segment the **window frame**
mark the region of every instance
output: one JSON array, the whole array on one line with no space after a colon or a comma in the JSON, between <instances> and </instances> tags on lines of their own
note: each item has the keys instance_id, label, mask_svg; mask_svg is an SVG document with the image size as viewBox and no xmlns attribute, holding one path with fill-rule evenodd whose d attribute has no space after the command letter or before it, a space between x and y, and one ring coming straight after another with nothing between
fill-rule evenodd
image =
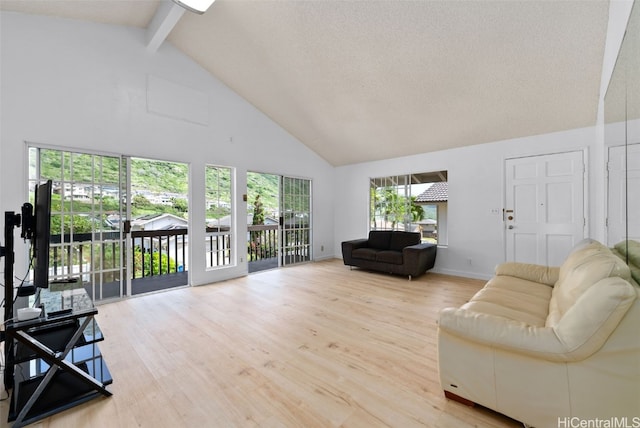
<instances>
[{"instance_id":1,"label":"window frame","mask_svg":"<svg viewBox=\"0 0 640 428\"><path fill-rule=\"evenodd\" d=\"M434 184L440 182L448 182L448 175L447 171L429 172L391 175L369 178L369 230L391 230L420 231L422 242L433 242L432 239L440 246L447 244L448 188L447 190L447 200L428 203L421 203L415 199L426 191L426 184ZM413 206L431 206L436 206L436 234L431 238L426 238L419 223L424 217L416 221Z\"/></svg>"},{"instance_id":2,"label":"window frame","mask_svg":"<svg viewBox=\"0 0 640 428\"><path fill-rule=\"evenodd\" d=\"M237 252L235 246L235 214L236 208L233 202L235 193L235 168L227 166L207 164L205 170L205 270L210 271L237 265L236 256ZM226 214L214 219L209 219L210 207L215 204L221 210L220 214ZM210 179L212 178L208 172L210 168L218 171L216 174L215 189L210 189ZM225 172L225 178L221 180L220 172ZM228 224L220 220L228 218ZM226 192L229 197L220 197ZM226 182L225 186L221 186L221 181Z\"/></svg>"}]
</instances>

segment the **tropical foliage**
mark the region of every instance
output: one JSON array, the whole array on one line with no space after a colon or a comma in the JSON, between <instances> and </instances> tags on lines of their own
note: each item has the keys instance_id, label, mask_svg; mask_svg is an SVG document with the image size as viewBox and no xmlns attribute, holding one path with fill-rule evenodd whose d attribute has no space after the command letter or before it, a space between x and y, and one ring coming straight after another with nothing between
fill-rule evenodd
<instances>
[{"instance_id":1,"label":"tropical foliage","mask_svg":"<svg viewBox=\"0 0 640 428\"><path fill-rule=\"evenodd\" d=\"M145 251L144 254L140 247L136 247L133 254L135 270L134 278L145 277L153 275L158 275L162 273L172 272L176 272L176 265L174 260L170 258L165 254L160 255L160 253L154 251L150 253Z\"/></svg>"},{"instance_id":2,"label":"tropical foliage","mask_svg":"<svg viewBox=\"0 0 640 428\"><path fill-rule=\"evenodd\" d=\"M398 193L397 187L393 186L383 187L371 188L371 203L372 213L371 218L375 229L382 228L396 229L399 224L414 223L419 221L425 218L425 213L422 206L416 203L416 196L407 197Z\"/></svg>"}]
</instances>

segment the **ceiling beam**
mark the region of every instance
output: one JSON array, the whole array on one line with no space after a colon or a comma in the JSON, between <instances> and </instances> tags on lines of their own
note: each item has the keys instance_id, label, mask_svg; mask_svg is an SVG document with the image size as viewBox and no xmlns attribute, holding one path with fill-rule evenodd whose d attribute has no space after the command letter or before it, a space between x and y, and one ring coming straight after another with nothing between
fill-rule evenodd
<instances>
[{"instance_id":1,"label":"ceiling beam","mask_svg":"<svg viewBox=\"0 0 640 428\"><path fill-rule=\"evenodd\" d=\"M152 52L156 52L180 19L186 10L182 7L171 1L164 0L160 2L160 4L154 16L147 29L147 51Z\"/></svg>"}]
</instances>

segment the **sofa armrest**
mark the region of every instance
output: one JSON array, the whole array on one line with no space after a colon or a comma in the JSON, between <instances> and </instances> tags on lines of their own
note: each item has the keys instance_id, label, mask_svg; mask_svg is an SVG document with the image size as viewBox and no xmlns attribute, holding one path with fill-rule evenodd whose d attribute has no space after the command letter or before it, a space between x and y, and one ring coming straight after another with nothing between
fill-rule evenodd
<instances>
[{"instance_id":1,"label":"sofa armrest","mask_svg":"<svg viewBox=\"0 0 640 428\"><path fill-rule=\"evenodd\" d=\"M493 315L460 308L446 308L440 312L439 329L466 340L501 349L551 361L579 361L587 358L602 347L636 299L636 292L632 285L620 278L613 277L601 280L588 289L565 314L558 324L552 327L539 327Z\"/></svg>"},{"instance_id":2,"label":"sofa armrest","mask_svg":"<svg viewBox=\"0 0 640 428\"><path fill-rule=\"evenodd\" d=\"M353 260L352 257L352 251L359 248L363 248L368 247L368 239L358 239L354 240L344 241L341 244L342 251L343 261L345 265L352 265Z\"/></svg>"},{"instance_id":3,"label":"sofa armrest","mask_svg":"<svg viewBox=\"0 0 640 428\"><path fill-rule=\"evenodd\" d=\"M409 275L414 276L418 276L430 269L435 265L435 262L437 250L437 245L429 243L421 243L419 244L411 245L403 248L403 263L405 266L405 272Z\"/></svg>"},{"instance_id":4,"label":"sofa armrest","mask_svg":"<svg viewBox=\"0 0 640 428\"><path fill-rule=\"evenodd\" d=\"M498 265L495 270L495 274L498 275L511 276L527 280L552 286L559 280L559 267L552 267L540 265L515 262L507 262Z\"/></svg>"},{"instance_id":5,"label":"sofa armrest","mask_svg":"<svg viewBox=\"0 0 640 428\"><path fill-rule=\"evenodd\" d=\"M346 241L342 242L342 247L344 248L348 248L352 250L354 249L368 247L368 239L364 238L366 239L358 239Z\"/></svg>"}]
</instances>

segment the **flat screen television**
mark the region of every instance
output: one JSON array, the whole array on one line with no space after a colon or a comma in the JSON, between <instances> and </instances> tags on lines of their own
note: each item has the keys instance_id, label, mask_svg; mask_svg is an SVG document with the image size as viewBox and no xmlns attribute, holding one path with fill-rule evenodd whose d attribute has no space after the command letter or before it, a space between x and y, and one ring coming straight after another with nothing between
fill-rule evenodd
<instances>
[{"instance_id":1,"label":"flat screen television","mask_svg":"<svg viewBox=\"0 0 640 428\"><path fill-rule=\"evenodd\" d=\"M47 288L49 284L49 258L50 236L51 210L52 180L46 182L35 187L35 200L32 239L31 237L33 264L33 285L42 288Z\"/></svg>"}]
</instances>

